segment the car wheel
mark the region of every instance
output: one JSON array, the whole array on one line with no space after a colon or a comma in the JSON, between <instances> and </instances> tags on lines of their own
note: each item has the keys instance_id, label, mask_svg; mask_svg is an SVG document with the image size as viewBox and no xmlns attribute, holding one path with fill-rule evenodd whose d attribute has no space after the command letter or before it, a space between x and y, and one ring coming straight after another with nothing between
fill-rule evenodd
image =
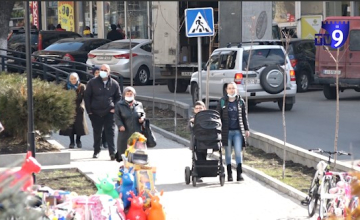
<instances>
[{"instance_id":1,"label":"car wheel","mask_svg":"<svg viewBox=\"0 0 360 220\"><path fill-rule=\"evenodd\" d=\"M296 74L297 87L297 91L300 92L306 92L308 90L309 86L309 77L306 71L304 71L300 72L297 76Z\"/></svg>"},{"instance_id":2,"label":"car wheel","mask_svg":"<svg viewBox=\"0 0 360 220\"><path fill-rule=\"evenodd\" d=\"M292 103L288 103L290 104L285 103L285 111L289 111L292 110L294 104ZM278 106L281 111L283 110L283 101L281 100L282 101L278 101Z\"/></svg>"},{"instance_id":3,"label":"car wheel","mask_svg":"<svg viewBox=\"0 0 360 220\"><path fill-rule=\"evenodd\" d=\"M260 75L260 84L264 90L270 94L277 94L283 91L284 89L284 71L283 69L276 65L270 65L263 70Z\"/></svg>"},{"instance_id":4,"label":"car wheel","mask_svg":"<svg viewBox=\"0 0 360 220\"><path fill-rule=\"evenodd\" d=\"M191 87L191 92L193 104L194 106L195 104L199 99L199 88L197 83L193 83Z\"/></svg>"},{"instance_id":5,"label":"car wheel","mask_svg":"<svg viewBox=\"0 0 360 220\"><path fill-rule=\"evenodd\" d=\"M329 85L324 85L323 90L324 95L328 100L332 100L336 99L336 87L332 87Z\"/></svg>"},{"instance_id":6,"label":"car wheel","mask_svg":"<svg viewBox=\"0 0 360 220\"><path fill-rule=\"evenodd\" d=\"M139 85L148 85L150 81L149 79L150 77L150 73L149 69L145 66L140 66L140 67L137 72L135 79L136 83Z\"/></svg>"}]
</instances>

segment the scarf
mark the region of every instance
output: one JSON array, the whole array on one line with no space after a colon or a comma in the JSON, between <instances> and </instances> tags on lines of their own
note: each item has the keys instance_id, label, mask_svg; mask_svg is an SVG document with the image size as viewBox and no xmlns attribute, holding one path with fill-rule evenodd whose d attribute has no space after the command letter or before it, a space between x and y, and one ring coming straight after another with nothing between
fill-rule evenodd
<instances>
[{"instance_id":1,"label":"scarf","mask_svg":"<svg viewBox=\"0 0 360 220\"><path fill-rule=\"evenodd\" d=\"M79 81L76 81L78 82L74 85L69 81L67 81L67 89L70 90L77 90L79 85Z\"/></svg>"}]
</instances>

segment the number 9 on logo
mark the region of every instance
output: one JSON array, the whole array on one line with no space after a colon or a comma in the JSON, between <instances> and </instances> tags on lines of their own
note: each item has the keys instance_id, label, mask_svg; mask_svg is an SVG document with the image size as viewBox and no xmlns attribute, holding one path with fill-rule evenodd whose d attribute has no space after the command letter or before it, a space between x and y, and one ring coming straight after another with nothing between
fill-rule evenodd
<instances>
[{"instance_id":1,"label":"number 9 on logo","mask_svg":"<svg viewBox=\"0 0 360 220\"><path fill-rule=\"evenodd\" d=\"M342 43L344 39L344 35L342 31L342 30L337 29L332 32L332 36L331 36L333 41L335 41L334 44L334 45L336 48L340 46Z\"/></svg>"}]
</instances>

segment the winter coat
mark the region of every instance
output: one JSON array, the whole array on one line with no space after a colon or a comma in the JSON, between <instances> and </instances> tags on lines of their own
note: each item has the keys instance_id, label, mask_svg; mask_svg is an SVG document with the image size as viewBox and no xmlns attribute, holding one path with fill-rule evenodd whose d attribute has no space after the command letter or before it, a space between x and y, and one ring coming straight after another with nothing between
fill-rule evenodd
<instances>
[{"instance_id":1,"label":"winter coat","mask_svg":"<svg viewBox=\"0 0 360 220\"><path fill-rule=\"evenodd\" d=\"M88 114L92 113L102 117L109 113L113 109L115 108L115 104L120 100L121 96L120 87L116 80L109 78L105 86L101 77L97 77L92 79L88 82L87 87L85 93L84 102L85 100L85 106Z\"/></svg>"},{"instance_id":2,"label":"winter coat","mask_svg":"<svg viewBox=\"0 0 360 220\"><path fill-rule=\"evenodd\" d=\"M228 144L229 123L228 107L229 101L228 97L226 96L220 99L217 105L216 109L220 114L221 119L222 123L222 142L223 146L227 146ZM243 99L239 96L236 96L236 97L235 101L238 103L237 108L238 106L239 125L243 139L243 145L241 146L245 147L247 143L246 137L245 135L245 131L249 131L248 117L247 116L245 103ZM221 105L222 100L224 100L224 105L222 108Z\"/></svg>"},{"instance_id":3,"label":"winter coat","mask_svg":"<svg viewBox=\"0 0 360 220\"><path fill-rule=\"evenodd\" d=\"M60 130L59 134L65 136L69 136L75 133L75 134L83 136L89 134L84 112L85 112L84 99L85 85L81 83L80 83L77 88L76 93L77 94L75 102L76 102L76 112L74 124L70 126L70 127L66 129Z\"/></svg>"},{"instance_id":4,"label":"winter coat","mask_svg":"<svg viewBox=\"0 0 360 220\"><path fill-rule=\"evenodd\" d=\"M119 132L118 136L117 145L118 151L120 148L123 152L119 152L121 155L127 149L127 141L130 136L135 132L142 132L142 126L139 122L140 117L146 117L145 112L143 108L143 106L141 102L134 100L133 105L133 107L129 107L131 106L125 101L123 99L116 104L115 109L115 113L114 117L115 119L115 123ZM125 131L121 132L120 133L119 129L121 126L125 126Z\"/></svg>"}]
</instances>

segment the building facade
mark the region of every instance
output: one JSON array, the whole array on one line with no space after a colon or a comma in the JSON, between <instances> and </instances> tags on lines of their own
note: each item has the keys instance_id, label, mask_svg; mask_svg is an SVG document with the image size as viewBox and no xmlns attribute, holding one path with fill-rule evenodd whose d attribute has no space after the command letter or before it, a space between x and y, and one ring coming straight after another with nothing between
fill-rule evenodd
<instances>
[{"instance_id":1,"label":"building facade","mask_svg":"<svg viewBox=\"0 0 360 220\"><path fill-rule=\"evenodd\" d=\"M90 27L91 31L96 37L105 38L109 30L111 24L119 25L124 31L127 37L138 38L150 38L151 10L151 2L147 1L40 1L30 1L31 11L31 22L40 29L45 30L50 29L52 25L61 24L64 29L77 32L81 34L86 26ZM295 28L298 38L312 38L318 31L321 26L321 21L328 16L360 16L360 3L355 1L273 1L273 23L277 23L281 27L290 27ZM11 27L24 25L24 8L23 1L15 3L10 24Z\"/></svg>"}]
</instances>

